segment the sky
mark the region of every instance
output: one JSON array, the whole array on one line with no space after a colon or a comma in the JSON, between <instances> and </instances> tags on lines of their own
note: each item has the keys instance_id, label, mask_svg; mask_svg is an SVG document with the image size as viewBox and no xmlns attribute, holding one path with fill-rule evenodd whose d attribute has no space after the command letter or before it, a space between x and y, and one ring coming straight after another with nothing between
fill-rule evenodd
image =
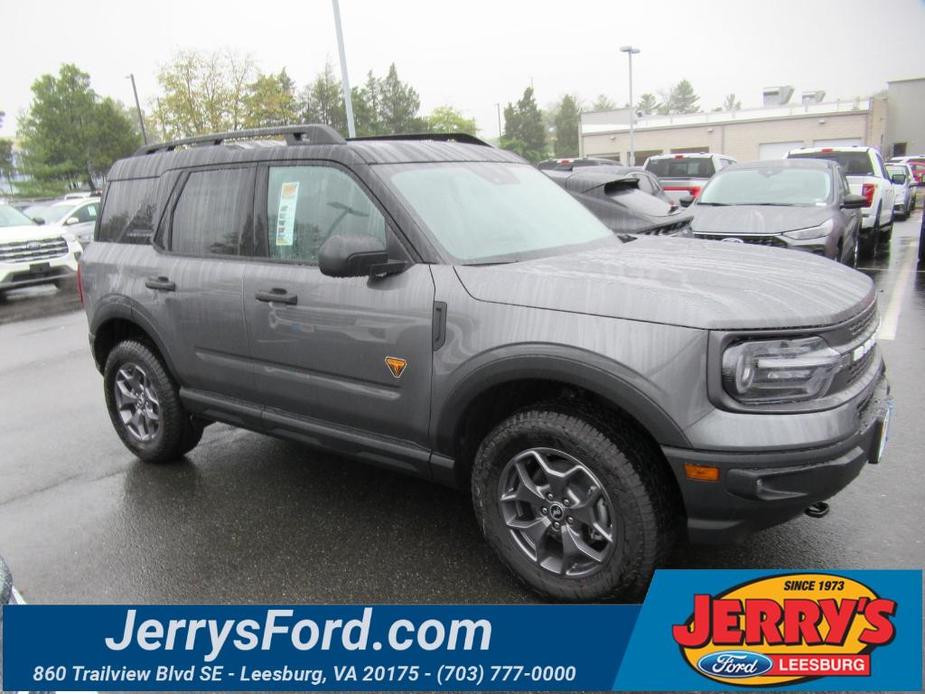
<instances>
[{"instance_id":1,"label":"sky","mask_svg":"<svg viewBox=\"0 0 925 694\"><path fill-rule=\"evenodd\" d=\"M888 80L925 76L925 0L685 0L529 1L340 0L350 82L359 85L370 68L381 77L394 61L400 77L418 90L424 114L439 105L451 105L476 120L482 136L498 136L497 105L515 101L532 82L540 106L548 106L569 92L588 105L602 92L622 105L628 98L627 60L618 47L631 43L642 51L634 59L634 95L665 90L682 78L691 82L705 111L720 105L725 95L734 92L745 108L760 106L762 87L793 84L797 102L802 91L824 89L829 100L867 96L885 88ZM31 101L30 85L39 75L57 72L61 63L72 62L89 74L95 91L131 105L132 94L127 75L134 72L143 108L157 94L156 72L178 49L231 50L251 54L265 72L285 68L300 86L312 79L328 59L339 70L331 0L264 0L260 3L231 0L158 0L154 2L87 0L78 3L47 0L0 0L0 35L4 58L0 76L0 109L7 114L0 136L14 136L17 117Z\"/></svg>"}]
</instances>

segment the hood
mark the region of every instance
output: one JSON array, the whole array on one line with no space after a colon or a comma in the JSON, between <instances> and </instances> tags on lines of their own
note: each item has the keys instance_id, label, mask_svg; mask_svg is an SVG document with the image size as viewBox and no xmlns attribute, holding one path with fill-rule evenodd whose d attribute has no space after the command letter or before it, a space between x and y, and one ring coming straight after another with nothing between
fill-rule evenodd
<instances>
[{"instance_id":1,"label":"hood","mask_svg":"<svg viewBox=\"0 0 925 694\"><path fill-rule=\"evenodd\" d=\"M476 300L706 329L780 329L829 325L851 318L875 299L873 281L859 272L812 254L788 250L678 238L640 239L624 244L615 243L576 253L504 265L486 266L457 266L457 274L470 295Z\"/></svg>"},{"instance_id":2,"label":"hood","mask_svg":"<svg viewBox=\"0 0 925 694\"><path fill-rule=\"evenodd\" d=\"M770 235L820 225L832 215L829 207L800 207L744 205L722 206L696 205L691 209L694 213L693 231L703 233L730 233L740 235Z\"/></svg>"},{"instance_id":3,"label":"hood","mask_svg":"<svg viewBox=\"0 0 925 694\"><path fill-rule=\"evenodd\" d=\"M62 227L55 225L21 225L23 226L0 227L0 244L33 241L61 237L65 235Z\"/></svg>"}]
</instances>

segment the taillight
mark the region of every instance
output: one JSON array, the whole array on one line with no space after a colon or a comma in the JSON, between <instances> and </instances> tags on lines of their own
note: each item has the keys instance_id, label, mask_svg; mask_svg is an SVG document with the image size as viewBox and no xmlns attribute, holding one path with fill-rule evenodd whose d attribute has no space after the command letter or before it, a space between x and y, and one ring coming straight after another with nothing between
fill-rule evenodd
<instances>
[{"instance_id":1,"label":"taillight","mask_svg":"<svg viewBox=\"0 0 925 694\"><path fill-rule=\"evenodd\" d=\"M76 278L76 282L77 290L80 302L83 307L84 304L84 293L82 283L82 279L81 268L79 264L78 265L77 274Z\"/></svg>"},{"instance_id":2,"label":"taillight","mask_svg":"<svg viewBox=\"0 0 925 694\"><path fill-rule=\"evenodd\" d=\"M691 196L696 199L699 195L701 191L701 187L697 186L691 186L689 189Z\"/></svg>"},{"instance_id":3,"label":"taillight","mask_svg":"<svg viewBox=\"0 0 925 694\"><path fill-rule=\"evenodd\" d=\"M877 186L871 183L866 183L862 185L862 190L861 195L865 198L866 202L866 207L872 207Z\"/></svg>"}]
</instances>

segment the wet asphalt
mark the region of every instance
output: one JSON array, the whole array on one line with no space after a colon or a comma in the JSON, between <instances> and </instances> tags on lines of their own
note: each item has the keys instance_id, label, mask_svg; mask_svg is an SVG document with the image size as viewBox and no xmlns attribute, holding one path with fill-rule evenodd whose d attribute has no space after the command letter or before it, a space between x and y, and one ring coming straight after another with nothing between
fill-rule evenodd
<instances>
[{"instance_id":1,"label":"wet asphalt","mask_svg":"<svg viewBox=\"0 0 925 694\"><path fill-rule=\"evenodd\" d=\"M85 316L76 308L72 288L14 291L0 307L0 553L12 568L17 586L29 601L40 603L130 602L135 603L520 602L535 601L499 564L480 537L466 494L220 424L208 427L201 444L180 463L158 466L142 464L130 455L113 432L104 407L101 383L88 351ZM668 565L677 568L920 568L925 566L925 462L921 453L925 443L925 269L916 266L920 211L908 221L896 223L891 248L863 266L878 286L881 314L895 316L893 339L881 339L896 406L885 463L867 467L856 481L832 500L831 512L823 519L801 518L757 534L743 545L719 547L681 545Z\"/></svg>"}]
</instances>

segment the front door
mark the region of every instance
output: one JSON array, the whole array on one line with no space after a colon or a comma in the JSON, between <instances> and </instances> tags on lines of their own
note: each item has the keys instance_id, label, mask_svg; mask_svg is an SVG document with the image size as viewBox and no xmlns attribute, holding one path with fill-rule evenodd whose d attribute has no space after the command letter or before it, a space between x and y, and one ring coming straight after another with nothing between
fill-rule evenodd
<instances>
[{"instance_id":1,"label":"front door","mask_svg":"<svg viewBox=\"0 0 925 694\"><path fill-rule=\"evenodd\" d=\"M332 431L335 437L391 442L427 449L432 359L433 280L428 265L414 264L402 273L382 278L334 278L323 275L317 265L319 249L326 239L337 234L370 234L399 255L402 251L385 217L364 186L347 171L333 165L300 164L269 167L257 173L265 187L265 208L256 246L264 248L264 258L248 265L244 281L244 304L258 387L271 431L282 414L316 432Z\"/></svg>"}]
</instances>

